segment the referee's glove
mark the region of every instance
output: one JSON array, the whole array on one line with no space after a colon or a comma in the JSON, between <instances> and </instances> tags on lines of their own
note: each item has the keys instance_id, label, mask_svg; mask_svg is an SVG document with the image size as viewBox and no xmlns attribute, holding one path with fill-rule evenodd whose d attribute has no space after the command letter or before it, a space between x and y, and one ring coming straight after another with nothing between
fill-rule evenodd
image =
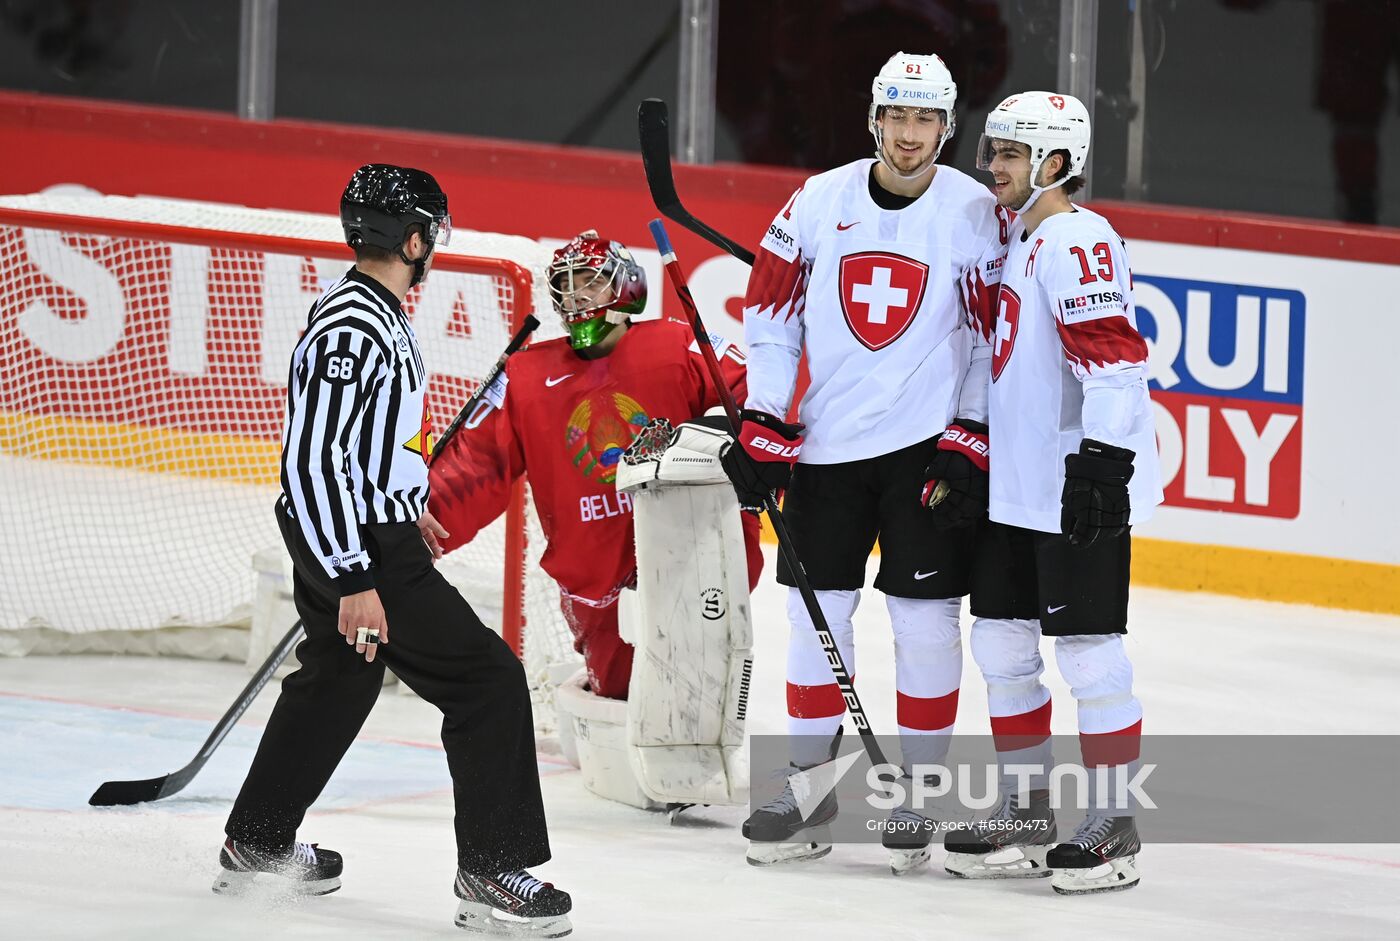
<instances>
[{"instance_id":1,"label":"referee's glove","mask_svg":"<svg viewBox=\"0 0 1400 941\"><path fill-rule=\"evenodd\" d=\"M1135 452L1086 438L1082 441L1078 454L1068 454L1065 459L1066 477L1062 495L1062 531L1074 546L1087 547L1097 539L1117 537L1128 528L1130 517L1129 483L1134 471Z\"/></svg>"},{"instance_id":2,"label":"referee's glove","mask_svg":"<svg viewBox=\"0 0 1400 941\"><path fill-rule=\"evenodd\" d=\"M926 470L920 502L929 509L934 527L940 531L969 525L986 517L989 499L989 461L988 428L985 423L959 418L937 437L937 450Z\"/></svg>"},{"instance_id":3,"label":"referee's glove","mask_svg":"<svg viewBox=\"0 0 1400 941\"><path fill-rule=\"evenodd\" d=\"M771 414L745 408L740 414L741 424L736 442L727 446L721 456L721 464L735 488L740 505L747 508L763 506L764 500L776 490L785 489L802 448L800 437L806 426L798 423L786 423Z\"/></svg>"}]
</instances>

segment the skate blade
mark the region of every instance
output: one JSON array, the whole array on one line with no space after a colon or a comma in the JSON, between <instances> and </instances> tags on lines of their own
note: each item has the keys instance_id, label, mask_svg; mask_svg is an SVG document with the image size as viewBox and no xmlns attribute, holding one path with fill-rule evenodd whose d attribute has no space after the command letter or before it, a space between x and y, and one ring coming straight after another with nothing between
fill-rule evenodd
<instances>
[{"instance_id":1,"label":"skate blade","mask_svg":"<svg viewBox=\"0 0 1400 941\"><path fill-rule=\"evenodd\" d=\"M913 850L897 849L890 849L890 865L891 873L896 876L908 875L925 867L930 859L930 851L928 846Z\"/></svg>"},{"instance_id":2,"label":"skate blade","mask_svg":"<svg viewBox=\"0 0 1400 941\"><path fill-rule=\"evenodd\" d=\"M260 892L275 897L302 896L322 896L337 891L341 886L341 880L339 876L317 881L299 881L280 877L273 873L258 873L236 870L221 870L211 888L214 893L232 897L239 897L247 894L255 888ZM255 885L255 877L260 875L265 878Z\"/></svg>"},{"instance_id":3,"label":"skate blade","mask_svg":"<svg viewBox=\"0 0 1400 941\"><path fill-rule=\"evenodd\" d=\"M1135 863L1135 855L1112 860L1099 866L1088 869L1055 869L1050 885L1059 895L1082 895L1123 890L1135 886L1141 878Z\"/></svg>"},{"instance_id":4,"label":"skate blade","mask_svg":"<svg viewBox=\"0 0 1400 941\"><path fill-rule=\"evenodd\" d=\"M798 835L808 837L806 841L770 842L750 841L746 860L751 866L762 867L786 863L807 861L821 858L829 854L832 849L828 827L817 827L801 831Z\"/></svg>"},{"instance_id":5,"label":"skate blade","mask_svg":"<svg viewBox=\"0 0 1400 941\"><path fill-rule=\"evenodd\" d=\"M944 862L945 871L959 878L974 879L1018 879L1043 878L1051 875L1051 870L1046 867L1046 859L1050 846L1007 847L985 854L948 853Z\"/></svg>"},{"instance_id":6,"label":"skate blade","mask_svg":"<svg viewBox=\"0 0 1400 941\"><path fill-rule=\"evenodd\" d=\"M491 937L518 938L555 938L567 936L572 932L572 925L567 915L547 916L532 918L514 916L480 903L461 901L454 920L456 926L467 931Z\"/></svg>"}]
</instances>

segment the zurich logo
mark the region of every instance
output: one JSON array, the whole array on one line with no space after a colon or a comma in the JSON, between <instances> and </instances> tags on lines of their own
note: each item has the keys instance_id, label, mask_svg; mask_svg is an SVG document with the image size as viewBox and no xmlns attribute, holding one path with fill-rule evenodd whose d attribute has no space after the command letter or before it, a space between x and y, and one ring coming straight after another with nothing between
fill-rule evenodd
<instances>
[{"instance_id":1,"label":"zurich logo","mask_svg":"<svg viewBox=\"0 0 1400 941\"><path fill-rule=\"evenodd\" d=\"M887 99L894 100L898 97L899 93L898 89L892 86L887 89Z\"/></svg>"}]
</instances>

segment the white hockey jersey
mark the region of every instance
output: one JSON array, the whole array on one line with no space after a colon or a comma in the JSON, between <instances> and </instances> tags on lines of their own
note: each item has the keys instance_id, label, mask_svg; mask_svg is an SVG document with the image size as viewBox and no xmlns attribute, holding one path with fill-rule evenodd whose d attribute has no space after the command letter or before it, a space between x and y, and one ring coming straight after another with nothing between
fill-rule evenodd
<instances>
[{"instance_id":1,"label":"white hockey jersey","mask_svg":"<svg viewBox=\"0 0 1400 941\"><path fill-rule=\"evenodd\" d=\"M761 242L744 301L744 326L749 355L747 406L780 416L786 415L797 381L799 357L805 349L811 383L799 406L799 420L806 425L801 462L819 464L845 462L889 453L935 435L954 417L984 419L989 349L981 346L972 377L967 379L977 331L973 319L990 321L1007 229L987 188L955 169L940 165L928 190L906 208L885 211L872 200L868 186L873 159L860 160L808 179L778 214ZM966 401L958 402L966 380Z\"/></svg>"},{"instance_id":2,"label":"white hockey jersey","mask_svg":"<svg viewBox=\"0 0 1400 941\"><path fill-rule=\"evenodd\" d=\"M1151 403L1147 390L1146 345L1138 330L1127 253L1123 241L1103 217L1077 206L1076 211L1051 215L1027 238L1020 218L1010 225L1010 247L1003 270L994 328L985 336L993 347L989 419L991 520L1043 532L1060 532L1065 456L1076 451L1085 437L1135 451L1134 473L1129 485L1133 525L1146 521L1163 498Z\"/></svg>"}]
</instances>

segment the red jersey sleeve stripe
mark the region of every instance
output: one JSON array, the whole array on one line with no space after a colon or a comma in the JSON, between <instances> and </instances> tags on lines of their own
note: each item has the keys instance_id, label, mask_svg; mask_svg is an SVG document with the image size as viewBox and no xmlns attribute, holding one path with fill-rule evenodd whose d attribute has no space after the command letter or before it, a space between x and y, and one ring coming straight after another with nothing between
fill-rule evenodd
<instances>
[{"instance_id":1,"label":"red jersey sleeve stripe","mask_svg":"<svg viewBox=\"0 0 1400 941\"><path fill-rule=\"evenodd\" d=\"M766 249L759 248L747 287L744 305L746 311L755 310L761 315L776 320L780 314L785 322L795 315L800 315L806 287L803 262L800 254L790 263Z\"/></svg>"},{"instance_id":2,"label":"red jersey sleeve stripe","mask_svg":"<svg viewBox=\"0 0 1400 941\"><path fill-rule=\"evenodd\" d=\"M1057 318L1056 323L1066 358L1087 371L1093 366L1104 367L1120 362L1139 363L1147 361L1147 350L1145 342L1126 316L1113 316L1068 325Z\"/></svg>"}]
</instances>

